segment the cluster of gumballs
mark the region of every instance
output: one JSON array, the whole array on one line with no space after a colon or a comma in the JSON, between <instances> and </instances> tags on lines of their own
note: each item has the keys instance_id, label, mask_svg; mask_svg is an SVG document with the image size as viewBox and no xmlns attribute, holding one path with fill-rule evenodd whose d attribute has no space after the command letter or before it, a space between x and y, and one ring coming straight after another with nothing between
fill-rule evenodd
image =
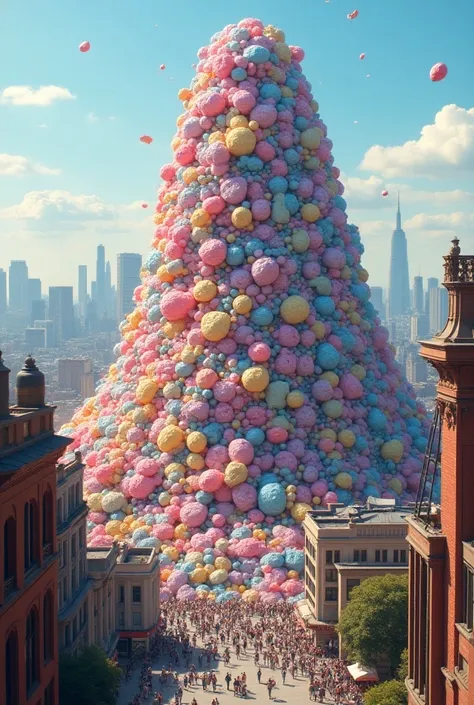
<instances>
[{"instance_id":1,"label":"cluster of gumballs","mask_svg":"<svg viewBox=\"0 0 474 705\"><path fill-rule=\"evenodd\" d=\"M85 459L85 494L89 509L89 544L99 547L119 540L160 550L163 598L195 599L296 600L303 594L304 542L301 524L309 510L335 502L350 503L371 496L411 500L418 485L428 426L426 414L394 360L394 351L370 301L367 273L360 264L363 249L357 228L347 224L343 189L331 153L332 145L300 66L304 50L286 43L283 31L248 18L219 32L198 54L197 71L190 88L179 91L184 107L172 145L175 159L160 170L164 183L157 196L155 239L135 294L136 308L121 325L122 340L116 347L117 360L92 397L62 431L75 438L69 450L81 450Z\"/></svg>"}]
</instances>

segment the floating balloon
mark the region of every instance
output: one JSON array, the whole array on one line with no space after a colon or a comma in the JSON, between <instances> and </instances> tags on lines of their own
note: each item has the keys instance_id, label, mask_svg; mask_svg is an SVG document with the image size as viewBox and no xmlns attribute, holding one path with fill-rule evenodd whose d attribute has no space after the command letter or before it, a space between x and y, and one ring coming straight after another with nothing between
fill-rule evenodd
<instances>
[{"instance_id":1,"label":"floating balloon","mask_svg":"<svg viewBox=\"0 0 474 705\"><path fill-rule=\"evenodd\" d=\"M140 141L143 143L147 144L151 144L153 142L153 138L152 137L147 135L144 135L140 137Z\"/></svg>"},{"instance_id":2,"label":"floating balloon","mask_svg":"<svg viewBox=\"0 0 474 705\"><path fill-rule=\"evenodd\" d=\"M360 60L363 60L365 57L366 56L365 53L361 53L359 57Z\"/></svg>"},{"instance_id":3,"label":"floating balloon","mask_svg":"<svg viewBox=\"0 0 474 705\"><path fill-rule=\"evenodd\" d=\"M387 190L383 190L381 195L384 197L388 196L388 192Z\"/></svg>"},{"instance_id":4,"label":"floating balloon","mask_svg":"<svg viewBox=\"0 0 474 705\"><path fill-rule=\"evenodd\" d=\"M166 65L165 64L161 64L160 66L160 70L164 70L166 69Z\"/></svg>"},{"instance_id":5,"label":"floating balloon","mask_svg":"<svg viewBox=\"0 0 474 705\"><path fill-rule=\"evenodd\" d=\"M351 20L355 19L358 15L359 13L357 9L347 15L347 17L350 21Z\"/></svg>"},{"instance_id":6,"label":"floating balloon","mask_svg":"<svg viewBox=\"0 0 474 705\"><path fill-rule=\"evenodd\" d=\"M90 49L90 42L88 41L83 41L79 46L79 50L83 53L85 53L89 51Z\"/></svg>"},{"instance_id":7,"label":"floating balloon","mask_svg":"<svg viewBox=\"0 0 474 705\"><path fill-rule=\"evenodd\" d=\"M148 208L148 204L147 203L143 203L142 202L141 207L144 209Z\"/></svg>"},{"instance_id":8,"label":"floating balloon","mask_svg":"<svg viewBox=\"0 0 474 705\"><path fill-rule=\"evenodd\" d=\"M436 82L443 80L446 76L448 72L448 69L445 63L437 63L431 68L430 73L430 77L431 81Z\"/></svg>"}]
</instances>

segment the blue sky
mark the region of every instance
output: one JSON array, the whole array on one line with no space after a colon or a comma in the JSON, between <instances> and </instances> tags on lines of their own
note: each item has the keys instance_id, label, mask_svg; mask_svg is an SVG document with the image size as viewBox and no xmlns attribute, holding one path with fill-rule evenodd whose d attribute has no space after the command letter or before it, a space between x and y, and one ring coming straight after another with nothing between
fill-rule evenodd
<instances>
[{"instance_id":1,"label":"blue sky","mask_svg":"<svg viewBox=\"0 0 474 705\"><path fill-rule=\"evenodd\" d=\"M53 0L8 2L0 14L0 136L0 172L0 267L7 268L10 258L27 258L32 276L40 276L46 285L75 282L78 263L93 265L95 244L102 241L113 264L117 251L146 251L153 232L150 211L140 209L141 201L154 202L160 166L171 158L170 143L181 105L176 96L178 89L190 83L197 49L224 25L255 14L256 3L160 2L149 0ZM307 54L303 66L334 145L335 161L345 176L349 219L361 226L371 284L387 285L389 247L397 188L401 190L412 274L440 275L440 259L456 231L466 249L474 248L474 98L472 75L474 55L470 34L474 21L473 0L400 0L396 3L377 0L296 0L292 3L259 1L259 18L284 29L288 43L301 45ZM429 79L430 66L441 60L450 70L445 82L432 83ZM57 87L31 97L24 87ZM155 137L152 146L140 144L138 137L145 133ZM81 55L77 46L89 39L92 51ZM360 16L350 22L345 16L357 7ZM389 198L379 196L383 188L389 189Z\"/></svg>"}]
</instances>

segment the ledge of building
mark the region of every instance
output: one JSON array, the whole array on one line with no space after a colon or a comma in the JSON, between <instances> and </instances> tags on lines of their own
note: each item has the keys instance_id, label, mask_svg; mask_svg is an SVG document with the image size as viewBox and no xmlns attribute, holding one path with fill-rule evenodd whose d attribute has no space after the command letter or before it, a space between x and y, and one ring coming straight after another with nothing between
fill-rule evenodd
<instances>
[{"instance_id":1,"label":"ledge of building","mask_svg":"<svg viewBox=\"0 0 474 705\"><path fill-rule=\"evenodd\" d=\"M418 691L414 687L413 681L407 677L405 680L405 685L407 689L408 693L408 701L409 705L426 705L426 701L424 695L420 695Z\"/></svg>"},{"instance_id":2,"label":"ledge of building","mask_svg":"<svg viewBox=\"0 0 474 705\"><path fill-rule=\"evenodd\" d=\"M441 532L427 525L422 521L415 517L408 517L407 520L409 527L407 538L408 543L415 549L415 551L431 562L437 561L443 561L445 556L446 536Z\"/></svg>"},{"instance_id":3,"label":"ledge of building","mask_svg":"<svg viewBox=\"0 0 474 705\"><path fill-rule=\"evenodd\" d=\"M80 590L71 602L67 602L63 608L58 612L58 622L60 623L68 620L75 615L82 605L85 599L91 588L91 582L87 579L84 584Z\"/></svg>"}]
</instances>

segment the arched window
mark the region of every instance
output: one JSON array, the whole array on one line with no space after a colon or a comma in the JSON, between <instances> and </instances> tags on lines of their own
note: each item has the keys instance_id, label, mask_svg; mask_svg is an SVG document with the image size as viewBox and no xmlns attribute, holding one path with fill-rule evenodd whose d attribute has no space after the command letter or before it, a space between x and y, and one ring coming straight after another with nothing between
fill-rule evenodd
<instances>
[{"instance_id":1,"label":"arched window","mask_svg":"<svg viewBox=\"0 0 474 705\"><path fill-rule=\"evenodd\" d=\"M27 572L32 566L38 562L38 516L37 505L34 500L31 500L25 504L24 511L24 562L25 572Z\"/></svg>"},{"instance_id":2,"label":"arched window","mask_svg":"<svg viewBox=\"0 0 474 705\"><path fill-rule=\"evenodd\" d=\"M31 608L27 618L26 625L25 655L26 673L26 689L28 694L32 691L33 687L39 680L39 631L38 614L35 608Z\"/></svg>"},{"instance_id":3,"label":"arched window","mask_svg":"<svg viewBox=\"0 0 474 705\"><path fill-rule=\"evenodd\" d=\"M50 487L49 486L43 496L42 516L43 534L43 546L52 544L53 540L53 495Z\"/></svg>"},{"instance_id":4,"label":"arched window","mask_svg":"<svg viewBox=\"0 0 474 705\"><path fill-rule=\"evenodd\" d=\"M5 591L5 595L7 595L16 588L17 574L16 545L16 521L14 517L10 517L4 524L4 541L3 545L4 559L4 569Z\"/></svg>"},{"instance_id":5,"label":"arched window","mask_svg":"<svg viewBox=\"0 0 474 705\"><path fill-rule=\"evenodd\" d=\"M43 631L44 639L44 661L47 662L53 658L54 648L54 622L53 601L53 597L51 591L48 591L45 596L43 606Z\"/></svg>"},{"instance_id":6,"label":"arched window","mask_svg":"<svg viewBox=\"0 0 474 705\"><path fill-rule=\"evenodd\" d=\"M5 646L5 667L6 689L6 705L19 705L19 699L18 665L18 639L16 631L9 632L10 633Z\"/></svg>"}]
</instances>

